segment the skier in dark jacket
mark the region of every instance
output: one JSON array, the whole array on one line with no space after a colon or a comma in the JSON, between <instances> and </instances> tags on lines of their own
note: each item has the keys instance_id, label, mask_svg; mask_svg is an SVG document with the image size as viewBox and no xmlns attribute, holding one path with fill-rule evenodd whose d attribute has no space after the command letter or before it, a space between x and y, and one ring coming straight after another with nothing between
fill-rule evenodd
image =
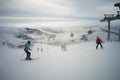
<instances>
[{"instance_id":1,"label":"skier in dark jacket","mask_svg":"<svg viewBox=\"0 0 120 80\"><path fill-rule=\"evenodd\" d=\"M30 49L31 42L29 40L25 45L24 51L26 52L26 58L24 59L28 60L32 60L31 55L32 54L28 51L32 49Z\"/></svg>"},{"instance_id":2,"label":"skier in dark jacket","mask_svg":"<svg viewBox=\"0 0 120 80\"><path fill-rule=\"evenodd\" d=\"M101 38L97 36L96 39L96 45L97 43L96 48L97 50L99 45L102 47L100 48L103 48L102 43L101 45L102 39Z\"/></svg>"}]
</instances>

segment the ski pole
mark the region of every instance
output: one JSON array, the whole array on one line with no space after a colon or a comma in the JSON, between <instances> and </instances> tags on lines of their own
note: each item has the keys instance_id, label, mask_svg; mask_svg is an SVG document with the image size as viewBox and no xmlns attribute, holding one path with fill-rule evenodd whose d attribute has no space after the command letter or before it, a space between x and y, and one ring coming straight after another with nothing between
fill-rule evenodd
<instances>
[{"instance_id":1,"label":"ski pole","mask_svg":"<svg viewBox=\"0 0 120 80\"><path fill-rule=\"evenodd\" d=\"M19 57L21 57L26 53L24 53Z\"/></svg>"}]
</instances>

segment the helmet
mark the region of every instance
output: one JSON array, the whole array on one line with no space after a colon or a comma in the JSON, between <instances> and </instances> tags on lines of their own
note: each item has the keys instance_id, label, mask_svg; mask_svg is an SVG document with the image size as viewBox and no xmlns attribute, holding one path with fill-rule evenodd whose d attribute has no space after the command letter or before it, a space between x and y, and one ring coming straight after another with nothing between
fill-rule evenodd
<instances>
[{"instance_id":1,"label":"helmet","mask_svg":"<svg viewBox=\"0 0 120 80\"><path fill-rule=\"evenodd\" d=\"M28 41L29 44L31 44L31 41Z\"/></svg>"}]
</instances>

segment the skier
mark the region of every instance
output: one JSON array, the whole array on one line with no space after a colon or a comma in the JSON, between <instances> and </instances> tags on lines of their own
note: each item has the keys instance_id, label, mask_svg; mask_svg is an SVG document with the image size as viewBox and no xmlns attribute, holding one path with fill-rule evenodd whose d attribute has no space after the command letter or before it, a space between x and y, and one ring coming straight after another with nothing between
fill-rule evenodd
<instances>
[{"instance_id":1,"label":"skier","mask_svg":"<svg viewBox=\"0 0 120 80\"><path fill-rule=\"evenodd\" d=\"M64 45L61 45L61 49L63 50L64 49Z\"/></svg>"},{"instance_id":2,"label":"skier","mask_svg":"<svg viewBox=\"0 0 120 80\"><path fill-rule=\"evenodd\" d=\"M102 39L101 38L97 36L96 39L96 45L97 43L96 48L97 49L100 44L101 48L103 48L102 43L101 45Z\"/></svg>"},{"instance_id":3,"label":"skier","mask_svg":"<svg viewBox=\"0 0 120 80\"><path fill-rule=\"evenodd\" d=\"M31 42L29 40L25 45L24 51L26 52L26 58L24 59L28 60L32 60L31 55L32 54L28 51L32 49L30 49Z\"/></svg>"},{"instance_id":4,"label":"skier","mask_svg":"<svg viewBox=\"0 0 120 80\"><path fill-rule=\"evenodd\" d=\"M68 50L67 49L65 43L62 45L61 44L61 49L64 51Z\"/></svg>"}]
</instances>

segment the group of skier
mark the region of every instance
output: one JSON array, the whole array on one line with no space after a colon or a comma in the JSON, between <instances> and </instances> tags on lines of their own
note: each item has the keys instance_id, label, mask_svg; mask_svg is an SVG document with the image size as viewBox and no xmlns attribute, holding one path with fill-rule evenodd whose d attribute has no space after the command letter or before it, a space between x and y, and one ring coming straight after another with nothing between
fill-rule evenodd
<instances>
[{"instance_id":1,"label":"group of skier","mask_svg":"<svg viewBox=\"0 0 120 80\"><path fill-rule=\"evenodd\" d=\"M25 45L24 50L26 54L26 58L24 59L28 60L32 60L31 56L31 52L28 50L32 50L30 49L31 41L27 41L27 43ZM96 38L96 42L97 46L96 44L96 49L98 49L98 47L100 44L101 48L103 48L102 43L102 39L101 38L97 36ZM64 43L61 47L61 49L65 51L66 49L66 45Z\"/></svg>"}]
</instances>

